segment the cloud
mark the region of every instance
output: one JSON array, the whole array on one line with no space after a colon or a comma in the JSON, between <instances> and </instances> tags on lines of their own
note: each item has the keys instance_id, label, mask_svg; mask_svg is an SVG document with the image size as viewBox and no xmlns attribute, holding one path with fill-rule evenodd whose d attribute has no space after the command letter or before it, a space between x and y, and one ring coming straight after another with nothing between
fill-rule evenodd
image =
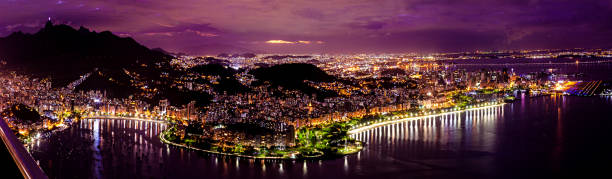
<instances>
[{"instance_id":1,"label":"cloud","mask_svg":"<svg viewBox=\"0 0 612 179\"><path fill-rule=\"evenodd\" d=\"M281 40L269 40L267 41L266 42L266 43L271 44L293 44L296 42Z\"/></svg>"},{"instance_id":2,"label":"cloud","mask_svg":"<svg viewBox=\"0 0 612 179\"><path fill-rule=\"evenodd\" d=\"M575 46L590 41L596 46L606 47L610 42L597 39L609 39L612 35L612 0L566 0L562 1L540 0L379 0L295 0L291 1L271 0L179 0L175 1L159 0L134 1L116 0L92 0L86 1L64 0L58 5L59 0L29 0L0 3L0 33L8 34L13 31L35 32L50 16L57 22L65 22L99 31L107 30L129 34L144 45L169 49L195 51L184 47L192 47L215 43L244 44L246 48L257 50L263 44L288 44L266 46L270 52L287 47L298 50L311 48L312 52L331 49L350 52L393 49L408 50L418 47L428 47L434 49L450 49L463 50L473 48L516 48L536 46L543 48L551 47L551 43L543 42L541 34L556 34L546 41L553 41L560 45ZM25 25L34 22L39 26L31 28ZM270 42L270 39L285 39Z\"/></svg>"},{"instance_id":3,"label":"cloud","mask_svg":"<svg viewBox=\"0 0 612 179\"><path fill-rule=\"evenodd\" d=\"M293 12L296 15L307 19L318 20L322 20L326 19L326 15L321 11L317 9L313 8L301 8L303 9L298 9Z\"/></svg>"},{"instance_id":4,"label":"cloud","mask_svg":"<svg viewBox=\"0 0 612 179\"><path fill-rule=\"evenodd\" d=\"M220 35L212 33L200 31L197 30L187 29L186 32L191 32L196 34L202 37L215 37Z\"/></svg>"},{"instance_id":5,"label":"cloud","mask_svg":"<svg viewBox=\"0 0 612 179\"><path fill-rule=\"evenodd\" d=\"M175 35L175 33L173 32L150 32L148 33L143 33L144 35L151 36L170 36L170 37Z\"/></svg>"},{"instance_id":6,"label":"cloud","mask_svg":"<svg viewBox=\"0 0 612 179\"><path fill-rule=\"evenodd\" d=\"M385 22L369 21L365 21L367 22L355 22L348 25L353 28L357 28L371 30L378 30L383 28L386 24Z\"/></svg>"},{"instance_id":7,"label":"cloud","mask_svg":"<svg viewBox=\"0 0 612 179\"><path fill-rule=\"evenodd\" d=\"M5 27L7 31L15 31L13 30L22 26L22 24L11 24L13 25L8 25Z\"/></svg>"},{"instance_id":8,"label":"cloud","mask_svg":"<svg viewBox=\"0 0 612 179\"><path fill-rule=\"evenodd\" d=\"M118 36L123 37L132 37L132 35L128 33L118 33Z\"/></svg>"},{"instance_id":9,"label":"cloud","mask_svg":"<svg viewBox=\"0 0 612 179\"><path fill-rule=\"evenodd\" d=\"M148 36L167 36L169 37L183 35L188 35L192 34L200 37L204 37L208 38L215 37L219 36L220 31L216 28L212 27L208 24L183 24L179 25L161 24L157 24L160 25L140 32L138 33Z\"/></svg>"},{"instance_id":10,"label":"cloud","mask_svg":"<svg viewBox=\"0 0 612 179\"><path fill-rule=\"evenodd\" d=\"M208 33L218 33L221 31L218 29L213 27L209 24L208 23L198 24L176 24L157 23L154 27L143 30L142 33L146 33L167 32L177 32Z\"/></svg>"},{"instance_id":11,"label":"cloud","mask_svg":"<svg viewBox=\"0 0 612 179\"><path fill-rule=\"evenodd\" d=\"M269 41L265 41L265 43L270 44L309 44L313 43L313 41L309 41L303 40L294 41L278 40L267 40ZM315 42L314 43L318 44L322 44L325 42L321 41L314 41Z\"/></svg>"}]
</instances>

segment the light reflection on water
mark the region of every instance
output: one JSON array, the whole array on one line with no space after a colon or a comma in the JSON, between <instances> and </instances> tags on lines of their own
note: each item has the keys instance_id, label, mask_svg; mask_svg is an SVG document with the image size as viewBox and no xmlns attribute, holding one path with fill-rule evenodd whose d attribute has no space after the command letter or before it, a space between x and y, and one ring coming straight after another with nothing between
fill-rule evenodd
<instances>
[{"instance_id":1,"label":"light reflection on water","mask_svg":"<svg viewBox=\"0 0 612 179\"><path fill-rule=\"evenodd\" d=\"M494 127L498 119L503 115L504 106L495 106L486 108L458 113L451 113L444 115L435 116L420 118L413 120L398 120L399 122L362 131L351 136L360 141L370 144L375 143L375 144L386 143L389 145L383 145L391 150L400 147L409 146L416 142L422 142L429 145L436 143L452 143L456 138L458 130L462 130L468 140L472 138L478 141L477 137L482 137L481 133L494 133ZM495 138L488 138L483 141L479 141L479 143L492 143ZM493 145L486 145L488 151L492 151Z\"/></svg>"},{"instance_id":2,"label":"light reflection on water","mask_svg":"<svg viewBox=\"0 0 612 179\"><path fill-rule=\"evenodd\" d=\"M94 143L92 147L93 152L94 166L93 165L94 170L94 174L96 178L100 178L102 177L100 171L101 167L102 169L102 163L101 165L102 159L100 149L100 135L99 137L100 131L100 122L99 120L95 120L93 126L93 137Z\"/></svg>"},{"instance_id":3,"label":"light reflection on water","mask_svg":"<svg viewBox=\"0 0 612 179\"><path fill-rule=\"evenodd\" d=\"M197 171L206 168L209 173L217 170L216 175L227 176L236 175L280 177L297 173L302 177L316 177L335 165L333 160L326 160L314 162L306 161L290 162L284 161L244 159L200 153L162 144L157 138L160 132L167 128L166 124L153 122L126 120L106 119L85 119L67 130L35 146L33 155L40 161L42 166L50 176L65 177L70 170L70 177L75 173L68 168L80 168L84 166L89 166L90 170L79 170L76 176L103 178L109 178L135 176L143 177L154 177L173 173L179 176L196 176L200 175ZM395 148L402 148L419 141L430 143L435 141L444 143L452 139L454 129L462 128L462 122L469 131L481 125L493 125L495 115L500 115L503 107L494 107L468 112L452 114L402 122L371 129L352 135L357 139L375 147L382 147L393 152ZM367 156L373 149L368 147L363 151L353 155L340 158L340 175L352 175L355 169L361 169L365 167L352 163L361 161L363 156ZM72 160L58 160L51 154L55 153L64 154L68 149L68 155L84 160L86 164L82 162L72 163ZM89 150L84 148L89 145ZM49 142L55 140L59 142Z\"/></svg>"},{"instance_id":4,"label":"light reflection on water","mask_svg":"<svg viewBox=\"0 0 612 179\"><path fill-rule=\"evenodd\" d=\"M172 178L184 177L261 178L366 178L378 177L391 178L420 177L446 178L450 176L473 177L499 177L498 171L508 176L522 176L535 172L527 168L535 168L545 172L561 170L565 164L550 165L553 163L561 163L574 156L568 156L568 152L579 150L563 146L576 136L576 127L581 124L603 126L610 123L595 122L583 123L584 120L595 120L597 116L586 119L581 117L585 114L602 114L612 106L612 97L592 98L566 97L541 97L522 101L507 105L400 122L363 131L352 135L357 139L368 143L363 150L356 154L329 160L294 161L258 160L222 156L196 152L162 144L157 137L167 126L161 123L125 120L95 119L84 120L50 138L32 146L32 154L51 178L130 178L161 178L165 176ZM581 133L598 132L599 130L577 131ZM589 103L592 107L581 107ZM608 132L599 136L609 136ZM598 138L590 136L589 140ZM102 160L95 160L98 156ZM518 160L520 165L516 166Z\"/></svg>"}]
</instances>

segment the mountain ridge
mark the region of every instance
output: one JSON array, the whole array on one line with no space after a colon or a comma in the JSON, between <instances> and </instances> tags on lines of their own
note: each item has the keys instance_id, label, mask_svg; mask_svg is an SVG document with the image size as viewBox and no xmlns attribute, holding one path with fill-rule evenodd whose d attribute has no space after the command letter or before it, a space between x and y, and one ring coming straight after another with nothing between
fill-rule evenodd
<instances>
[{"instance_id":1,"label":"mountain ridge","mask_svg":"<svg viewBox=\"0 0 612 179\"><path fill-rule=\"evenodd\" d=\"M77 29L63 24L55 25L49 20L43 28L37 32L32 34L24 33L20 31L12 33L8 36L0 38L0 59L6 62L5 68L28 72L38 77L51 77L54 87L60 87L66 85L80 76L97 68L103 68L116 70L133 65L148 64L169 60L173 57L161 52L152 50L140 44L130 37L120 37L113 34L109 31L95 32L81 26Z\"/></svg>"}]
</instances>

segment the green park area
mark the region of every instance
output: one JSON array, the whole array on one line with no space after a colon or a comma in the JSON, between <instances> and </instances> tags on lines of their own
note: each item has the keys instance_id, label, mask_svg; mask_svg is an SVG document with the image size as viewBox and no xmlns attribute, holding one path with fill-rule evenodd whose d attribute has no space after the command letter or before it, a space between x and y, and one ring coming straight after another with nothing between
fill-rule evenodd
<instances>
[{"instance_id":1,"label":"green park area","mask_svg":"<svg viewBox=\"0 0 612 179\"><path fill-rule=\"evenodd\" d=\"M295 133L295 145L291 146L270 146L262 145L256 146L237 143L226 141L214 140L211 138L191 134L186 136L179 128L180 123L175 124L170 128L161 134L162 141L179 146L190 148L206 152L253 158L274 159L309 159L332 158L354 153L358 152L362 149L363 143L350 137L348 133L350 126L349 122L336 122L332 123L298 128Z\"/></svg>"}]
</instances>

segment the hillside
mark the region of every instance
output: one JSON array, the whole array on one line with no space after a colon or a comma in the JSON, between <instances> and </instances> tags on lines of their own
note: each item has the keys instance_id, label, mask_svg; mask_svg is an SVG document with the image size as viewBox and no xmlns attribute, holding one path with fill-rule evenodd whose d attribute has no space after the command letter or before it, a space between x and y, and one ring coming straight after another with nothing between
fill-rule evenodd
<instances>
[{"instance_id":1,"label":"hillside","mask_svg":"<svg viewBox=\"0 0 612 179\"><path fill-rule=\"evenodd\" d=\"M249 72L257 79L256 86L268 81L272 86L272 87L279 86L289 89L299 90L307 94L315 94L319 97L336 96L331 92L318 90L308 85L303 81L322 82L332 82L337 80L335 77L328 74L314 65L301 63L295 63L291 64L282 64L269 67L260 67Z\"/></svg>"},{"instance_id":2,"label":"hillside","mask_svg":"<svg viewBox=\"0 0 612 179\"><path fill-rule=\"evenodd\" d=\"M39 122L41 121L41 117L37 111L35 109L23 104L14 104L9 107L1 112L1 116L7 117L11 117L15 118L17 123L24 124L30 124L34 123Z\"/></svg>"},{"instance_id":3,"label":"hillside","mask_svg":"<svg viewBox=\"0 0 612 179\"><path fill-rule=\"evenodd\" d=\"M48 21L44 28L33 34L27 34L20 32L15 32L8 36L0 39L0 59L7 62L6 68L17 70L30 73L40 77L51 77L54 87L60 87L66 85L80 76L97 68L116 70L133 65L150 64L161 61L166 61L172 58L172 57L161 52L151 50L132 39L119 37L108 31L100 32L91 31L81 26L78 30L66 25L54 25Z\"/></svg>"},{"instance_id":4,"label":"hillside","mask_svg":"<svg viewBox=\"0 0 612 179\"><path fill-rule=\"evenodd\" d=\"M126 98L131 95L135 93L140 91L140 90L130 85L130 78L126 74L114 71L103 72L101 71L94 71L90 76L74 89L77 91L88 91L93 90L106 91L107 97L114 98Z\"/></svg>"},{"instance_id":5,"label":"hillside","mask_svg":"<svg viewBox=\"0 0 612 179\"><path fill-rule=\"evenodd\" d=\"M270 67L264 67L253 70L250 73L254 75L256 79L264 81L269 81L275 84L288 87L292 85L301 84L305 80L317 82L326 82L333 81L335 78L312 64L296 63L291 64L283 64L277 65Z\"/></svg>"},{"instance_id":6,"label":"hillside","mask_svg":"<svg viewBox=\"0 0 612 179\"><path fill-rule=\"evenodd\" d=\"M201 84L206 84L206 83L210 84L210 82L200 76L217 76L221 77L216 81L216 84L211 84L216 92L221 93L227 92L227 94L233 94L242 93L250 91L249 87L243 85L236 79L234 75L238 72L233 69L223 65L216 63L212 63L210 64L194 66L188 70L194 74L198 74L198 77L193 81Z\"/></svg>"}]
</instances>

